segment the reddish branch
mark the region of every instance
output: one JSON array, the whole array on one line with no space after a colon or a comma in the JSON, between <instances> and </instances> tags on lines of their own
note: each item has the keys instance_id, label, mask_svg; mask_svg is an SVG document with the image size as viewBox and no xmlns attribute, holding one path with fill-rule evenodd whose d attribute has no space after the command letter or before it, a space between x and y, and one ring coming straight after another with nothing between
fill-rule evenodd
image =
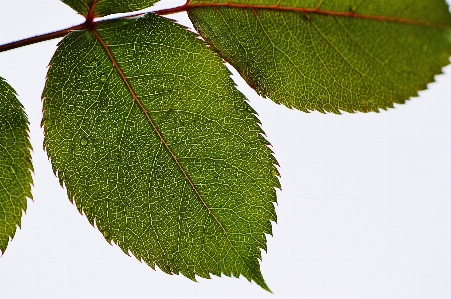
<instances>
[{"instance_id":1,"label":"reddish branch","mask_svg":"<svg viewBox=\"0 0 451 299\"><path fill-rule=\"evenodd\" d=\"M213 7L217 8L222 7L236 8L258 10L264 10L287 11L305 13L308 17L308 14L317 14L338 17L346 17L360 19L365 19L386 22L390 22L431 27L441 29L451 29L449 26L442 24L425 21L406 19L395 17L378 16L355 13L352 9L346 12L342 12L323 10L316 8L303 8L287 7L276 5L266 6L262 5L242 4L234 4L229 2L225 3L207 3L189 4L189 2L184 5L172 8L160 10L153 12L159 15L164 15L187 11L190 9L204 7ZM54 32L25 39L2 45L0 45L0 52L1 52L28 45L57 38L63 37L71 31L84 29L93 30L96 24L95 20L94 8L97 1L95 0L89 10L85 23ZM126 18L142 15L142 13L139 14L126 16Z\"/></svg>"},{"instance_id":2,"label":"reddish branch","mask_svg":"<svg viewBox=\"0 0 451 299\"><path fill-rule=\"evenodd\" d=\"M81 24L64 29L50 33L45 34L32 37L17 41L5 44L0 46L0 52L6 51L24 46L36 43L53 39L63 37L71 31L78 30L82 30L86 28L86 23L82 23L84 24Z\"/></svg>"}]
</instances>

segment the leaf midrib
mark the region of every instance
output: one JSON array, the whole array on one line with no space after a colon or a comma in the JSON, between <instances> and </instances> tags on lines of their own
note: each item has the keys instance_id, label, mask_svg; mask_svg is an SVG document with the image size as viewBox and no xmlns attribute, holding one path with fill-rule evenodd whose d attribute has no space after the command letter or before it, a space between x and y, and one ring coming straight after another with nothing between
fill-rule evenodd
<instances>
[{"instance_id":1,"label":"leaf midrib","mask_svg":"<svg viewBox=\"0 0 451 299\"><path fill-rule=\"evenodd\" d=\"M110 60L130 93L134 100L141 110L154 131L176 164L186 180L189 184L196 195L209 214L220 227L222 230L228 242L243 262L252 273L252 277L255 281L264 286L270 291L269 289L263 281L259 281L258 277L255 277L252 268L248 264L234 245L229 238L228 233L225 228L219 220L213 213L201 195L192 181L183 167L178 160L177 156L173 152L150 116L147 110L141 102L131 86L122 70L117 63L113 55L109 49L107 45L96 31L97 30L90 30L95 36L97 40L105 51Z\"/></svg>"},{"instance_id":2,"label":"leaf midrib","mask_svg":"<svg viewBox=\"0 0 451 299\"><path fill-rule=\"evenodd\" d=\"M163 10L156 12L160 15L162 15L198 8L222 8L220 7L229 8L249 9L256 10L270 10L286 12L295 12L304 13L308 19L310 14L315 14L332 16L337 17L343 17L359 19L364 19L384 22L401 23L399 24L415 25L440 29L451 30L451 25L426 21L422 20L417 20L394 17L374 15L356 13L353 11L338 11L324 10L317 8L294 7L275 5L261 5L249 4L229 3L231 2L223 3L202 3L190 4L190 0L188 3L182 6Z\"/></svg>"}]
</instances>

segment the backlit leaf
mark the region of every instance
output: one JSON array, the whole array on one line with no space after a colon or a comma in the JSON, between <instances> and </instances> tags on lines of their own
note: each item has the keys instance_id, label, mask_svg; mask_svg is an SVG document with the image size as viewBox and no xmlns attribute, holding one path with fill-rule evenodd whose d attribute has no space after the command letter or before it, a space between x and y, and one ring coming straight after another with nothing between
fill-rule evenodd
<instances>
[{"instance_id":1,"label":"backlit leaf","mask_svg":"<svg viewBox=\"0 0 451 299\"><path fill-rule=\"evenodd\" d=\"M70 199L103 234L106 240L118 244L123 251L143 260L153 268L157 266L167 273L180 273L192 279L221 274L237 276L242 275L268 290L259 269L260 249L266 249L266 235L271 233L271 221L276 219L273 203L276 199L275 188L279 186L275 161L260 128L258 120L242 94L237 91L222 61L193 34L167 19L151 14L139 18L109 21L97 25L95 31L72 32L62 41L51 63L43 96L44 104L43 124L45 133L44 143L55 172L66 188Z\"/></svg>"},{"instance_id":2,"label":"backlit leaf","mask_svg":"<svg viewBox=\"0 0 451 299\"><path fill-rule=\"evenodd\" d=\"M14 237L17 227L21 225L21 217L27 206L27 197L31 199L32 168L30 151L31 147L28 137L28 121L21 104L16 97L15 91L8 85L4 79L0 77L0 253L4 253L8 245L10 239Z\"/></svg>"},{"instance_id":3,"label":"backlit leaf","mask_svg":"<svg viewBox=\"0 0 451 299\"><path fill-rule=\"evenodd\" d=\"M139 10L150 7L159 0L128 0L126 1L122 0L60 0L68 5L83 16L87 16L91 13L96 17L100 17L105 16L111 14L120 13L131 12Z\"/></svg>"},{"instance_id":4,"label":"backlit leaf","mask_svg":"<svg viewBox=\"0 0 451 299\"><path fill-rule=\"evenodd\" d=\"M258 93L284 105L305 111L317 110L322 112L357 111L376 111L390 107L395 103L404 103L409 97L417 95L417 91L424 89L449 61L451 53L451 17L445 0L339 0L335 1L321 0L190 0L188 12L193 24L203 37L219 51L220 55L232 64Z\"/></svg>"}]
</instances>

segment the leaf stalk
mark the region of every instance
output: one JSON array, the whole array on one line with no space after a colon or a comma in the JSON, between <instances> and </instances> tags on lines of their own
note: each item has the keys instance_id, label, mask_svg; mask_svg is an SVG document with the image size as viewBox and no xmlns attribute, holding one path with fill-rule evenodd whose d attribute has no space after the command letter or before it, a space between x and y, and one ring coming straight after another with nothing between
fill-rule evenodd
<instances>
[{"instance_id":1,"label":"leaf stalk","mask_svg":"<svg viewBox=\"0 0 451 299\"><path fill-rule=\"evenodd\" d=\"M52 32L23 39L16 41L0 45L0 52L3 52L21 47L37 43L54 39L63 37L71 31L89 29L87 30L92 30L95 26L95 16L90 12L94 11L91 9L89 14L86 18L86 20L84 23L72 26L67 28ZM164 9L159 11L155 11L156 14L161 15L171 14L173 13L185 11L188 9L188 5L186 4L181 6L170 9ZM134 17L145 14L140 12L139 14L129 15L125 16L117 17L117 19Z\"/></svg>"},{"instance_id":2,"label":"leaf stalk","mask_svg":"<svg viewBox=\"0 0 451 299\"><path fill-rule=\"evenodd\" d=\"M36 36L27 38L9 43L0 45L0 52L2 52L37 43L50 40L57 38L63 37L70 32L76 30L82 30L86 28L86 22L81 24L77 25L57 31Z\"/></svg>"},{"instance_id":3,"label":"leaf stalk","mask_svg":"<svg viewBox=\"0 0 451 299\"><path fill-rule=\"evenodd\" d=\"M430 27L447 30L451 29L448 25L438 23L434 23L426 21L405 19L400 18L360 14L356 13L353 8L352 10L343 12L322 10L318 8L302 8L284 7L277 5L271 5L233 4L229 2L225 3L208 3L190 4L187 2L186 4L176 7L154 11L152 12L158 15L166 15L186 11L190 9L202 7L216 7L214 8L225 7L247 9L260 9L284 11L296 11L308 15L310 13L333 16L336 17L348 17L360 19L367 19L376 21L400 23L414 25ZM84 29L93 30L97 22L95 20L95 16L93 12L96 2L95 0L85 21L83 24L76 25L68 28L53 32L24 39L2 45L0 45L0 52L6 51L32 44L57 38L63 37L71 31ZM116 19L137 17L146 13L138 13L129 15L117 17Z\"/></svg>"}]
</instances>

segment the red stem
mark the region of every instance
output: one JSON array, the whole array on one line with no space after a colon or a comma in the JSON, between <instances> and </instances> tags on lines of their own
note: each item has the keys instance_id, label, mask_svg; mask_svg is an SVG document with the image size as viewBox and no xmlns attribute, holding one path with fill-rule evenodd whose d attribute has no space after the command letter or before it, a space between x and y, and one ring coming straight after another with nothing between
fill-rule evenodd
<instances>
[{"instance_id":1,"label":"red stem","mask_svg":"<svg viewBox=\"0 0 451 299\"><path fill-rule=\"evenodd\" d=\"M189 2L184 5L172 8L159 10L153 12L159 15L166 15L186 11L190 9L202 7L226 7L257 10L255 9L260 9L282 11L294 11L309 14L318 14L339 17L347 17L361 19L366 19L378 21L399 23L431 27L442 29L451 29L451 27L444 24L434 23L426 21L406 19L395 17L390 17L360 14L354 12L353 10L342 12L322 10L318 8L301 8L285 7L277 5L267 6L261 5L239 4L234 4L229 2L225 3L207 3L189 4ZM94 0L92 7L91 7L85 23L74 26L54 32L41 35L17 41L2 45L0 45L0 52L9 50L24 46L65 36L68 32L75 30L82 30L84 29L93 30L96 22L94 22L94 7L96 3L96 0ZM126 16L125 18L135 17L144 14L139 12L138 14Z\"/></svg>"},{"instance_id":2,"label":"red stem","mask_svg":"<svg viewBox=\"0 0 451 299\"><path fill-rule=\"evenodd\" d=\"M97 3L96 2L98 1L94 0L89 10L89 12L87 16L86 17L86 24L87 24L86 28L89 30L94 30L95 26L95 21L94 23L95 15L94 10Z\"/></svg>"},{"instance_id":3,"label":"red stem","mask_svg":"<svg viewBox=\"0 0 451 299\"><path fill-rule=\"evenodd\" d=\"M0 52L2 52L17 48L28 45L57 38L63 37L68 33L71 31L77 30L81 30L85 29L87 24L83 23L84 24L81 24L64 29L57 31L45 34L32 37L9 43L2 45L0 45Z\"/></svg>"}]
</instances>

